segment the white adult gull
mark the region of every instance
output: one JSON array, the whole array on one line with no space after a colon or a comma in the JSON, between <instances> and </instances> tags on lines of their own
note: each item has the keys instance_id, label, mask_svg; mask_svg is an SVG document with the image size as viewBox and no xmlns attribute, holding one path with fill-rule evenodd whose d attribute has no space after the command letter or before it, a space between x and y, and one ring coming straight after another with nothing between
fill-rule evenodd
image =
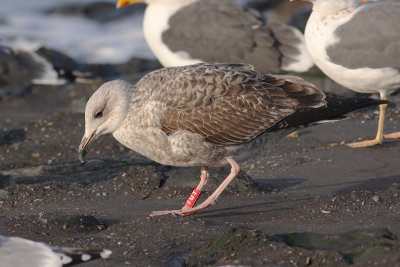
<instances>
[{"instance_id":1,"label":"white adult gull","mask_svg":"<svg viewBox=\"0 0 400 267\"><path fill-rule=\"evenodd\" d=\"M71 266L80 263L96 259L107 259L112 254L110 250L94 250L71 248L60 248L51 246L47 244L18 237L11 237L0 235L0 266L9 267L52 267Z\"/></svg>"},{"instance_id":2,"label":"white adult gull","mask_svg":"<svg viewBox=\"0 0 400 267\"><path fill-rule=\"evenodd\" d=\"M89 99L85 111L85 132L79 147L79 157L82 162L90 146L99 136L110 133L123 145L161 164L177 166L202 166L200 182L183 208L179 210L159 211L150 214L154 216L171 213L189 215L214 204L221 193L237 174L240 168L237 161L246 159L257 154L282 137L294 131L299 127L311 125L323 121L342 119L342 114L361 107L380 104L386 102L367 98L355 99L327 99L322 91L300 78L292 76L264 75L254 70L251 65L235 64L198 64L189 66L165 68L147 74L135 85L118 80L103 84ZM209 179L208 166L221 166L231 164L231 172L216 190L200 205L193 207L203 187Z\"/></svg>"},{"instance_id":3,"label":"white adult gull","mask_svg":"<svg viewBox=\"0 0 400 267\"><path fill-rule=\"evenodd\" d=\"M306 27L305 34L306 46L315 64L329 77L345 87L360 93L379 93L381 99L387 99L388 95L400 88L400 1L361 1L365 2L374 2L360 6L360 0L291 0L295 1L308 1L313 3L313 10ZM382 143L384 138L400 138L400 132L390 134L384 136L383 131L387 105L380 105L380 114L377 134L375 139L348 144L353 148L377 145Z\"/></svg>"},{"instance_id":4,"label":"white adult gull","mask_svg":"<svg viewBox=\"0 0 400 267\"><path fill-rule=\"evenodd\" d=\"M155 55L164 67L185 65L199 63L214 63L218 62L233 63L246 63L251 64L259 71L265 73L277 73L282 70L286 71L305 72L314 65L305 47L303 34L295 28L279 22L267 20L255 10L248 10L237 4L235 0L119 0L116 7L120 7L142 2L147 4L144 17L143 26L144 34L148 44Z\"/></svg>"}]
</instances>

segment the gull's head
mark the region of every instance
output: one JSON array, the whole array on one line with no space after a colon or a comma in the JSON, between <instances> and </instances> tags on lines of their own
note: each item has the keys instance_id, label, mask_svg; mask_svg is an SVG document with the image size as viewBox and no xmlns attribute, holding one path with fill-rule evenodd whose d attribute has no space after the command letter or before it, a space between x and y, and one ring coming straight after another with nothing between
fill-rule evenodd
<instances>
[{"instance_id":1,"label":"gull's head","mask_svg":"<svg viewBox=\"0 0 400 267\"><path fill-rule=\"evenodd\" d=\"M331 14L344 10L352 10L358 7L363 3L372 0L289 0L292 2L298 2L302 1L311 2L313 5L313 9L322 13L327 14Z\"/></svg>"},{"instance_id":2,"label":"gull's head","mask_svg":"<svg viewBox=\"0 0 400 267\"><path fill-rule=\"evenodd\" d=\"M116 81L111 81L104 84L91 96L87 103L85 110L85 133L80 144L78 153L80 161L84 163L84 158L93 142L101 135L112 133L119 128L125 118L128 109L130 92L133 85L121 80L114 80Z\"/></svg>"}]
</instances>

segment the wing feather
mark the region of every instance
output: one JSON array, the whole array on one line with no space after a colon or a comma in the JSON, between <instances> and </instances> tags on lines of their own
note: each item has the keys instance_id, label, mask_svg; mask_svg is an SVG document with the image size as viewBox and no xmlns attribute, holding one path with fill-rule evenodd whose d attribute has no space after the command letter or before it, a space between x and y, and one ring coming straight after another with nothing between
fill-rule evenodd
<instances>
[{"instance_id":1,"label":"wing feather","mask_svg":"<svg viewBox=\"0 0 400 267\"><path fill-rule=\"evenodd\" d=\"M200 135L206 140L217 145L231 145L240 144L251 140L272 127L286 117L300 110L325 106L325 96L319 89L299 78L288 76L263 75L255 71L249 65L211 64L198 64L191 66L172 68L166 68L148 75L144 78L153 89L150 100L164 103L165 109L160 116L160 123L163 131L168 135L180 130L189 131ZM160 80L153 76L163 75L163 82L153 83ZM205 82L208 86L204 87Z\"/></svg>"}]
</instances>

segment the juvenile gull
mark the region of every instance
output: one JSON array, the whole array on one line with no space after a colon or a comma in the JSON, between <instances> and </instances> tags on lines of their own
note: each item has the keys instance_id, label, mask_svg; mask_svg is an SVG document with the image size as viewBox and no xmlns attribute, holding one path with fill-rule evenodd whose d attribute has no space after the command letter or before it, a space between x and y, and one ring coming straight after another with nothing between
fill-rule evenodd
<instances>
[{"instance_id":1,"label":"juvenile gull","mask_svg":"<svg viewBox=\"0 0 400 267\"><path fill-rule=\"evenodd\" d=\"M177 166L201 166L202 170L199 184L183 208L179 210L153 212L151 215L160 215L170 213L189 215L214 204L223 190L239 172L239 166L236 161L243 160L262 151L282 137L302 126L308 126L319 122L340 119L344 113L366 106L375 105L387 102L368 98L350 99L326 99L324 93L313 85L298 77L279 75L264 75L254 70L251 65L239 64L199 64L193 65L160 69L145 76L135 85L119 80L109 82L102 85L89 99L85 111L85 133L79 147L79 157L82 162L90 146L96 138L104 134L112 133L115 139L125 146L161 164ZM199 194L209 178L207 166L221 166L229 163L232 171L211 196L197 207L193 207Z\"/></svg>"},{"instance_id":2,"label":"juvenile gull","mask_svg":"<svg viewBox=\"0 0 400 267\"><path fill-rule=\"evenodd\" d=\"M361 1L365 2L375 2L360 6L360 0L291 0L295 1L308 1L313 3L313 11L308 21L305 33L306 45L309 52L316 65L331 78L343 86L360 93L379 93L381 99L386 99L389 94L400 88L400 1ZM366 147L381 144L384 138L400 138L400 132L383 136L383 129L387 105L380 105L380 114L377 134L375 139L348 144L352 147Z\"/></svg>"},{"instance_id":3,"label":"juvenile gull","mask_svg":"<svg viewBox=\"0 0 400 267\"><path fill-rule=\"evenodd\" d=\"M286 71L305 72L314 65L306 50L303 34L295 28L279 22L267 20L255 10L248 10L236 4L235 0L119 0L116 7L120 7L142 2L147 4L143 24L144 35L150 48L164 67L188 65L202 62L207 63L223 62L228 63L242 62L252 64L259 71L265 73L277 73L282 70Z\"/></svg>"},{"instance_id":4,"label":"juvenile gull","mask_svg":"<svg viewBox=\"0 0 400 267\"><path fill-rule=\"evenodd\" d=\"M99 258L106 259L111 255L111 251L107 250L92 250L68 248L61 248L53 247L41 242L37 242L19 237L9 237L0 235L0 266L19 267L48 267L69 266Z\"/></svg>"}]
</instances>

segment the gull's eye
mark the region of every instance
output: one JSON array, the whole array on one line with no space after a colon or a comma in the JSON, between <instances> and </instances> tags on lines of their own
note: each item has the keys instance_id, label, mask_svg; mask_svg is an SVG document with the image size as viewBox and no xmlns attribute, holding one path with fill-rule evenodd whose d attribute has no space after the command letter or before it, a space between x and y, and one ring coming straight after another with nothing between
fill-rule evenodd
<instances>
[{"instance_id":1,"label":"gull's eye","mask_svg":"<svg viewBox=\"0 0 400 267\"><path fill-rule=\"evenodd\" d=\"M100 111L95 114L95 118L101 118L103 115L103 111Z\"/></svg>"}]
</instances>

